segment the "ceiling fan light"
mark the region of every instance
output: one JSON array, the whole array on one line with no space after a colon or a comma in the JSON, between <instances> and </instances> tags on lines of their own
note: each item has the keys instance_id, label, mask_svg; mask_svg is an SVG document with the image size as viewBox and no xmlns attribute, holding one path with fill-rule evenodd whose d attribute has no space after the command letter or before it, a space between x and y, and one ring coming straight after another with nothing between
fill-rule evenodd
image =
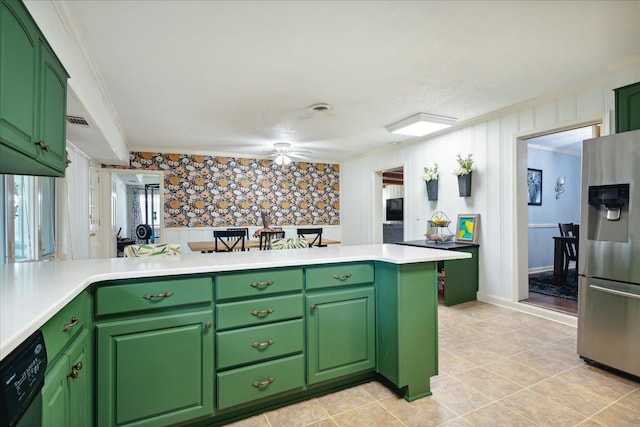
<instances>
[{"instance_id":1,"label":"ceiling fan light","mask_svg":"<svg viewBox=\"0 0 640 427\"><path fill-rule=\"evenodd\" d=\"M278 166L285 165L289 165L292 161L290 157L283 153L279 153L274 160L274 161Z\"/></svg>"},{"instance_id":2,"label":"ceiling fan light","mask_svg":"<svg viewBox=\"0 0 640 427\"><path fill-rule=\"evenodd\" d=\"M457 119L452 117L440 116L423 113L419 113L385 127L387 130L392 133L417 137L426 135L451 126L456 123Z\"/></svg>"}]
</instances>

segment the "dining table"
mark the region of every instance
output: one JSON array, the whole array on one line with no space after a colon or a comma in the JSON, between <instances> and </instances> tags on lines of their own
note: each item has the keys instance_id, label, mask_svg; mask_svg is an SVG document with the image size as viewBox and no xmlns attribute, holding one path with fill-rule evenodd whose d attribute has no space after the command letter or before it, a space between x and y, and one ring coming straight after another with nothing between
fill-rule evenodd
<instances>
[{"instance_id":1,"label":"dining table","mask_svg":"<svg viewBox=\"0 0 640 427\"><path fill-rule=\"evenodd\" d=\"M194 252L209 253L215 252L215 246L214 241L195 241L191 242L187 242L189 249ZM245 249L260 249L260 243L258 239L248 239L245 243ZM323 237L322 241L323 245L327 244L340 244L341 240L325 239Z\"/></svg>"}]
</instances>

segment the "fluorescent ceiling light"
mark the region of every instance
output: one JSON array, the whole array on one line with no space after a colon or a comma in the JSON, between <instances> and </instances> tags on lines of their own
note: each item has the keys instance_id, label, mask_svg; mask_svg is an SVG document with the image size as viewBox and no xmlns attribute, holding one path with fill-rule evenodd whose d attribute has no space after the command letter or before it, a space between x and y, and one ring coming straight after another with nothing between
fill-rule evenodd
<instances>
[{"instance_id":1,"label":"fluorescent ceiling light","mask_svg":"<svg viewBox=\"0 0 640 427\"><path fill-rule=\"evenodd\" d=\"M423 113L419 113L385 127L387 130L392 133L411 136L423 136L451 126L456 123L457 119L452 117L440 116Z\"/></svg>"}]
</instances>

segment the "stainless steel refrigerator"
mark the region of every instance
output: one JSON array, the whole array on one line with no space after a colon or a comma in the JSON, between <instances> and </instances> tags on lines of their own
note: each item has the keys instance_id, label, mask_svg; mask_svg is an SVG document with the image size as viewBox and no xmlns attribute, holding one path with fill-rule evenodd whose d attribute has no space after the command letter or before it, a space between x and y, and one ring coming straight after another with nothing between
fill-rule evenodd
<instances>
[{"instance_id":1,"label":"stainless steel refrigerator","mask_svg":"<svg viewBox=\"0 0 640 427\"><path fill-rule=\"evenodd\" d=\"M581 209L578 270L579 276L578 333L578 353L585 360L609 366L640 377L640 130L583 141Z\"/></svg>"}]
</instances>

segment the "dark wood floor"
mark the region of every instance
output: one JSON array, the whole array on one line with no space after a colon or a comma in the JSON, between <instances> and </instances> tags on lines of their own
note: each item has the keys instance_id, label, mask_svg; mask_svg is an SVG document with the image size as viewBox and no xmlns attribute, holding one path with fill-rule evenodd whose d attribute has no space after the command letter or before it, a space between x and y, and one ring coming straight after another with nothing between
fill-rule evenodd
<instances>
[{"instance_id":1,"label":"dark wood floor","mask_svg":"<svg viewBox=\"0 0 640 427\"><path fill-rule=\"evenodd\" d=\"M521 301L521 302L568 314L577 316L577 301L573 300L534 293L529 293L529 298Z\"/></svg>"}]
</instances>

